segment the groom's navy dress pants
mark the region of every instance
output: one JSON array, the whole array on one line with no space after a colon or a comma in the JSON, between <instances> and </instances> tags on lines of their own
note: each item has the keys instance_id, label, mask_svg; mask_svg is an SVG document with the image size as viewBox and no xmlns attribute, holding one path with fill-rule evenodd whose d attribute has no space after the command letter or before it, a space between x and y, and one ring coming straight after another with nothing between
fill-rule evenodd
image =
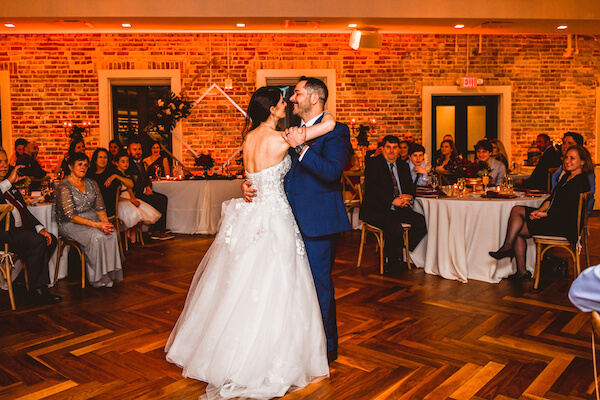
<instances>
[{"instance_id":1,"label":"groom's navy dress pants","mask_svg":"<svg viewBox=\"0 0 600 400\"><path fill-rule=\"evenodd\" d=\"M327 352L337 352L338 342L338 337L336 319L336 306L334 294L334 287L331 274L335 259L336 250L339 234L327 235L329 236L311 237L303 236L304 243L315 284L319 303L323 319L324 328L327 340Z\"/></svg>"}]
</instances>

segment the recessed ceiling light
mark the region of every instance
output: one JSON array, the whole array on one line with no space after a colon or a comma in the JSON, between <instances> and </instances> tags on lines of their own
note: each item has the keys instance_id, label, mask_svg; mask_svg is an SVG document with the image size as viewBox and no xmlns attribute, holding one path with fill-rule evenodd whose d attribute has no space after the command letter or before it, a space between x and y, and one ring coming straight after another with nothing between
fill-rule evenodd
<instances>
[{"instance_id":1,"label":"recessed ceiling light","mask_svg":"<svg viewBox=\"0 0 600 400\"><path fill-rule=\"evenodd\" d=\"M122 26L124 28L130 28L133 26L129 23L123 23Z\"/></svg>"},{"instance_id":2,"label":"recessed ceiling light","mask_svg":"<svg viewBox=\"0 0 600 400\"><path fill-rule=\"evenodd\" d=\"M8 28L15 28L15 24L11 23L5 23L4 26Z\"/></svg>"},{"instance_id":3,"label":"recessed ceiling light","mask_svg":"<svg viewBox=\"0 0 600 400\"><path fill-rule=\"evenodd\" d=\"M246 25L243 23L238 23L235 25L239 28L244 28Z\"/></svg>"},{"instance_id":4,"label":"recessed ceiling light","mask_svg":"<svg viewBox=\"0 0 600 400\"><path fill-rule=\"evenodd\" d=\"M349 25L348 23L348 28L356 28L357 26L357 24L355 23L350 23Z\"/></svg>"},{"instance_id":5,"label":"recessed ceiling light","mask_svg":"<svg viewBox=\"0 0 600 400\"><path fill-rule=\"evenodd\" d=\"M457 24L453 27L456 29L463 29L465 26L462 24Z\"/></svg>"},{"instance_id":6,"label":"recessed ceiling light","mask_svg":"<svg viewBox=\"0 0 600 400\"><path fill-rule=\"evenodd\" d=\"M568 26L566 25L561 25L556 28L559 30L564 30L568 28Z\"/></svg>"}]
</instances>

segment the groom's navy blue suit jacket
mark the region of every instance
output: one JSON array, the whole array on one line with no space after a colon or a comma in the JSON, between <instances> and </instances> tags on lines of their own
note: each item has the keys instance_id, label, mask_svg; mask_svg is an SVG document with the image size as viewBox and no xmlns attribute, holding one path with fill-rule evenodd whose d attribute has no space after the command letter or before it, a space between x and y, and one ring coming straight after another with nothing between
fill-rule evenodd
<instances>
[{"instance_id":1,"label":"groom's navy blue suit jacket","mask_svg":"<svg viewBox=\"0 0 600 400\"><path fill-rule=\"evenodd\" d=\"M350 226L341 193L341 176L352 151L348 126L337 122L335 128L327 134L307 143L310 147L305 153L301 162L295 151L291 148L292 165L285 178L285 188L288 199L303 235L310 237L324 236L349 230ZM316 123L321 122L321 117Z\"/></svg>"}]
</instances>

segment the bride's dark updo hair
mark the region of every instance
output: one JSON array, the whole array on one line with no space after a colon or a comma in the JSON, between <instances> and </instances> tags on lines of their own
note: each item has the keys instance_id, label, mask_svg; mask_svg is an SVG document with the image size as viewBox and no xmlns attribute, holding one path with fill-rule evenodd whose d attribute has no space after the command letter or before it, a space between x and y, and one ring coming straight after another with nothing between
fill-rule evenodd
<instances>
[{"instance_id":1,"label":"bride's dark updo hair","mask_svg":"<svg viewBox=\"0 0 600 400\"><path fill-rule=\"evenodd\" d=\"M270 116L270 108L275 107L281 98L282 94L281 90L277 87L270 86L266 86L258 89L252 96L248 106L245 125L242 135L243 138L247 133L256 128Z\"/></svg>"}]
</instances>

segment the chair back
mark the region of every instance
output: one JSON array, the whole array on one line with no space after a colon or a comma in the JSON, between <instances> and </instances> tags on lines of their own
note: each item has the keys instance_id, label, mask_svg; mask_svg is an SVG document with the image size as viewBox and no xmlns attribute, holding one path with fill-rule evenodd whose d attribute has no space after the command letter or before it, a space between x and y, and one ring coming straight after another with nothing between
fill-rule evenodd
<instances>
[{"instance_id":1,"label":"chair back","mask_svg":"<svg viewBox=\"0 0 600 400\"><path fill-rule=\"evenodd\" d=\"M578 214L578 226L577 230L578 234L578 238L581 238L582 234L585 234L584 230L588 229L587 228L588 212L588 202L591 192L589 191L580 194Z\"/></svg>"},{"instance_id":2,"label":"chair back","mask_svg":"<svg viewBox=\"0 0 600 400\"><path fill-rule=\"evenodd\" d=\"M553 168L549 168L548 170L547 183L547 191L550 192L552 191L552 178L554 174L559 168L557 167Z\"/></svg>"},{"instance_id":3,"label":"chair back","mask_svg":"<svg viewBox=\"0 0 600 400\"><path fill-rule=\"evenodd\" d=\"M13 209L13 205L11 204L1 204L0 207L0 224L4 219L5 221L5 231L9 231L10 227L10 216ZM7 242L5 246L8 246Z\"/></svg>"},{"instance_id":4,"label":"chair back","mask_svg":"<svg viewBox=\"0 0 600 400\"><path fill-rule=\"evenodd\" d=\"M5 221L4 230L8 232L10 229L10 219L11 213L13 209L13 205L11 204L1 204L0 207L0 225L3 220ZM4 250L4 254L8 254L9 250L9 247L8 242L5 242L3 252Z\"/></svg>"},{"instance_id":5,"label":"chair back","mask_svg":"<svg viewBox=\"0 0 600 400\"><path fill-rule=\"evenodd\" d=\"M364 175L363 171L352 172L354 171L344 171L342 175L342 179L343 199L345 203L348 203L357 201L362 203L362 192L360 188L362 178ZM354 177L358 177L358 182L354 183L351 178Z\"/></svg>"}]
</instances>

